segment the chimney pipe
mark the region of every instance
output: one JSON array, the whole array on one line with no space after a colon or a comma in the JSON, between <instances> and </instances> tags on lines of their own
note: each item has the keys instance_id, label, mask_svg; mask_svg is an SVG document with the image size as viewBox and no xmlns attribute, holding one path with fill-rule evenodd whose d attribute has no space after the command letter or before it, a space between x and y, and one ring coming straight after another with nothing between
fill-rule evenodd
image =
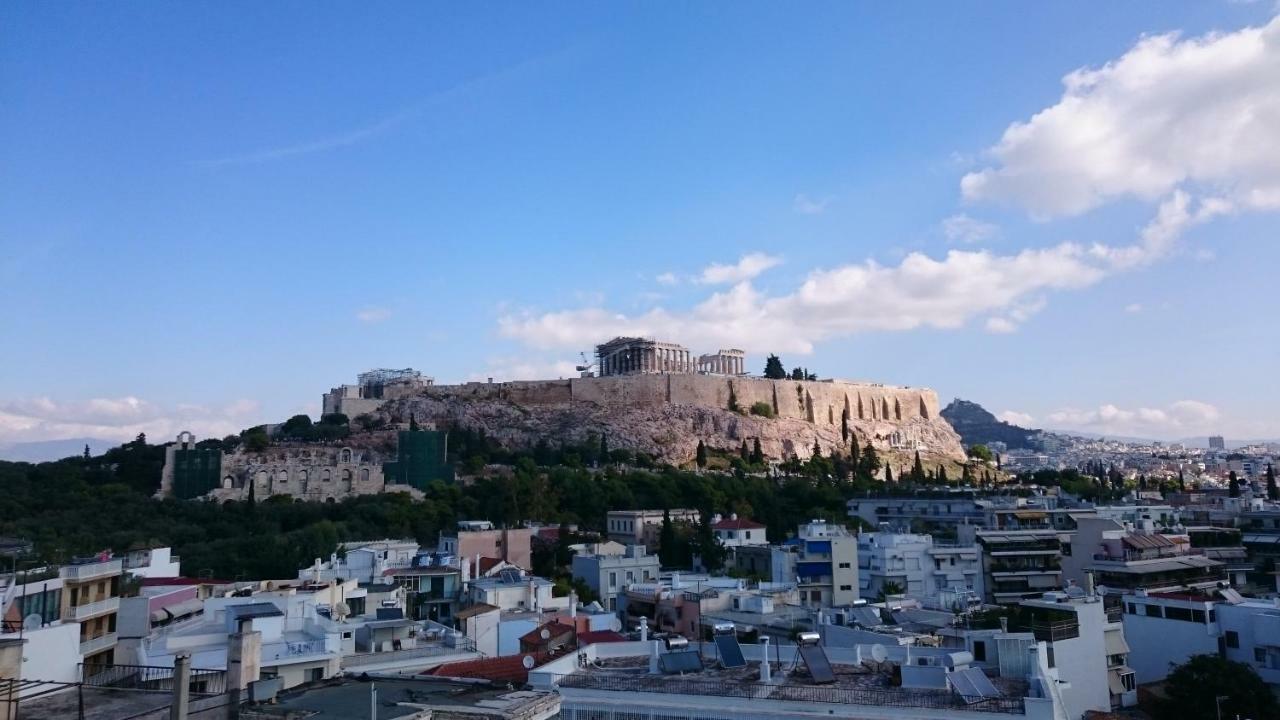
<instances>
[{"instance_id":1,"label":"chimney pipe","mask_svg":"<svg viewBox=\"0 0 1280 720\"><path fill-rule=\"evenodd\" d=\"M648 642L650 646L649 667L649 674L658 674L659 670L658 664L659 646L660 642L656 640Z\"/></svg>"},{"instance_id":2,"label":"chimney pipe","mask_svg":"<svg viewBox=\"0 0 1280 720\"><path fill-rule=\"evenodd\" d=\"M576 619L577 615L577 608L578 602L576 592L571 592L569 596L569 615L571 619Z\"/></svg>"},{"instance_id":3,"label":"chimney pipe","mask_svg":"<svg viewBox=\"0 0 1280 720\"><path fill-rule=\"evenodd\" d=\"M1085 571L1085 590L1087 596L1092 597L1096 595L1095 579L1093 571Z\"/></svg>"},{"instance_id":4,"label":"chimney pipe","mask_svg":"<svg viewBox=\"0 0 1280 720\"><path fill-rule=\"evenodd\" d=\"M769 639L766 635L759 639L759 643L762 651L760 670L760 678L761 682L767 684L771 683L771 667L769 659Z\"/></svg>"}]
</instances>

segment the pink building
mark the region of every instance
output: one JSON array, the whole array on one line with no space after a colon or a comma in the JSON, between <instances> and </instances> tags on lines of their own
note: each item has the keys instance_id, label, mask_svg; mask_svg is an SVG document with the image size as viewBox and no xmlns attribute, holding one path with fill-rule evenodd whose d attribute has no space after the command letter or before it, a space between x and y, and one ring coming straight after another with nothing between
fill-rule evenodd
<instances>
[{"instance_id":1,"label":"pink building","mask_svg":"<svg viewBox=\"0 0 1280 720\"><path fill-rule=\"evenodd\" d=\"M477 557L499 559L525 570L531 570L531 546L533 530L528 528L504 529L494 529L492 523L485 521L459 521L456 535L440 537L438 551L452 555L464 560L472 561Z\"/></svg>"}]
</instances>

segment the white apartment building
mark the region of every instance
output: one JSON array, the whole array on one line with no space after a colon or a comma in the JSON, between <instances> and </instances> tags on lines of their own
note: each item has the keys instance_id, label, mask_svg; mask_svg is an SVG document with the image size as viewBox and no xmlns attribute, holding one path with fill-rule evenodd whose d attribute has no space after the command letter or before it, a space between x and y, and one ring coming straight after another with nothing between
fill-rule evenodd
<instances>
[{"instance_id":1,"label":"white apartment building","mask_svg":"<svg viewBox=\"0 0 1280 720\"><path fill-rule=\"evenodd\" d=\"M659 577L660 565L657 556L648 554L643 545L632 544L623 555L574 555L572 562L572 572L575 578L583 580L600 599L601 605L610 611L620 612L625 609L627 588L633 583L654 581Z\"/></svg>"},{"instance_id":2,"label":"white apartment building","mask_svg":"<svg viewBox=\"0 0 1280 720\"><path fill-rule=\"evenodd\" d=\"M954 597L956 591L970 592L981 598L983 593L981 552L977 544L938 543L931 535L906 533L876 532L858 534L858 573L860 598L877 598L887 587L896 586L903 595L921 600L928 607L942 607L943 597Z\"/></svg>"}]
</instances>

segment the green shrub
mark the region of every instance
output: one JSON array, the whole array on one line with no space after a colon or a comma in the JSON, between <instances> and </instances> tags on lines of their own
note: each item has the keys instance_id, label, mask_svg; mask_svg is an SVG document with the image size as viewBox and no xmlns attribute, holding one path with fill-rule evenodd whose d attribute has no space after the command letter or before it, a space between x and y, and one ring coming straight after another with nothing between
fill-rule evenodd
<instances>
[{"instance_id":1,"label":"green shrub","mask_svg":"<svg viewBox=\"0 0 1280 720\"><path fill-rule=\"evenodd\" d=\"M762 401L758 401L753 404L750 409L751 414L768 418L774 418L774 411L772 407L769 403Z\"/></svg>"}]
</instances>

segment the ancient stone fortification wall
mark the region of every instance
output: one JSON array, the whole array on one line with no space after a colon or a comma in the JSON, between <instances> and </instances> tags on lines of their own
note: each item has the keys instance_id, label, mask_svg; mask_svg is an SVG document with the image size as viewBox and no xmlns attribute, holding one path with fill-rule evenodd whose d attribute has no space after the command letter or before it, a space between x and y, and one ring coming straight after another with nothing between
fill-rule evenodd
<instances>
[{"instance_id":1,"label":"ancient stone fortification wall","mask_svg":"<svg viewBox=\"0 0 1280 720\"><path fill-rule=\"evenodd\" d=\"M904 422L919 418L928 420L938 418L940 408L937 394L931 390L839 381L800 381L684 374L579 378L548 381L493 383L473 383L429 388L428 393L467 399L503 399L523 405L564 405L581 402L609 405L639 406L668 404L691 405L729 409L731 398L745 411L758 401L768 404L779 417L839 426L844 412L853 420Z\"/></svg>"}]
</instances>

